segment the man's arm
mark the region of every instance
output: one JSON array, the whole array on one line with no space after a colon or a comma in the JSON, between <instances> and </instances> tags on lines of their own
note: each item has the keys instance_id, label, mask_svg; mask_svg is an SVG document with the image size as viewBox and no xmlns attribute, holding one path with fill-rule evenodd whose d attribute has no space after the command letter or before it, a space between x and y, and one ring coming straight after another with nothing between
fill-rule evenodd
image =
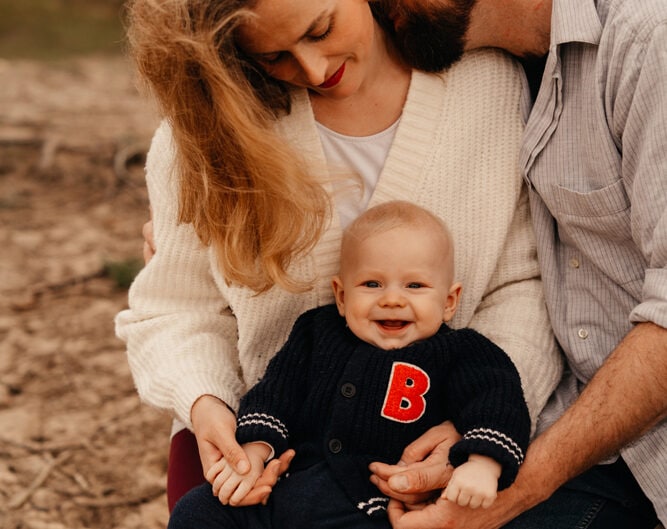
<instances>
[{"instance_id":1,"label":"man's arm","mask_svg":"<svg viewBox=\"0 0 667 529\"><path fill-rule=\"evenodd\" d=\"M561 485L639 437L667 416L667 330L652 323L640 323L633 328L601 367L578 399L561 418L531 444L514 485L499 494L495 503L486 511L464 509L441 499L420 511L406 512L398 501L390 503L389 514L394 529L420 529L456 527L460 529L498 528L524 511L546 499ZM424 478L416 472L408 472L401 481L394 477L387 482L407 483L408 489L395 491L404 494L412 488L411 483L424 483ZM391 489L382 489L392 495Z\"/></svg>"}]
</instances>

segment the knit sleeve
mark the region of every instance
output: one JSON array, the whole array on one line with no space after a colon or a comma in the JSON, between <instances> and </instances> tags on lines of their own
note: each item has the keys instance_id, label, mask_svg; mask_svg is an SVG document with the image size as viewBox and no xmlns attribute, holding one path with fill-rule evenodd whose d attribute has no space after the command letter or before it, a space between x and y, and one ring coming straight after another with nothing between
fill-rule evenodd
<instances>
[{"instance_id":1,"label":"knit sleeve","mask_svg":"<svg viewBox=\"0 0 667 529\"><path fill-rule=\"evenodd\" d=\"M499 489L506 488L514 481L528 445L530 430L530 418L521 387L520 378L512 362L500 348L471 328L455 332L456 360L447 384L448 400L451 404L452 421L463 438L450 449L450 461L456 467L467 461L469 455L474 453L491 457L502 465L502 472L499 481Z\"/></svg>"},{"instance_id":2,"label":"knit sleeve","mask_svg":"<svg viewBox=\"0 0 667 529\"><path fill-rule=\"evenodd\" d=\"M153 217L156 254L136 278L129 291L129 308L119 313L115 321L117 335L126 342L129 363L139 395L147 403L169 411L191 428L190 409L199 396L210 394L235 407L243 390L236 346L236 322L212 277L210 253L200 242L191 225L178 224L178 179L175 173L175 148L169 126L163 123L155 134L147 160L146 177Z\"/></svg>"},{"instance_id":3,"label":"knit sleeve","mask_svg":"<svg viewBox=\"0 0 667 529\"><path fill-rule=\"evenodd\" d=\"M243 397L239 408L236 435L240 444L255 441L264 441L273 447L276 455L280 455L289 447L290 431L294 430L297 415L305 401L309 385L309 367L311 362L313 349L313 317L318 308L305 313L297 319L286 343L270 362L262 379Z\"/></svg>"}]
</instances>

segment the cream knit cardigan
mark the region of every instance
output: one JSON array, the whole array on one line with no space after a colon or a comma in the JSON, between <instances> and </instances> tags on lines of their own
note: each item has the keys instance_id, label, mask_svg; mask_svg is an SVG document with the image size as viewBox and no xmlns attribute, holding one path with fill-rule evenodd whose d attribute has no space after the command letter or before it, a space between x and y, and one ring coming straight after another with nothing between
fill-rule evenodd
<instances>
[{"instance_id":1,"label":"cream knit cardigan","mask_svg":"<svg viewBox=\"0 0 667 529\"><path fill-rule=\"evenodd\" d=\"M523 85L519 66L500 52L487 50L471 53L442 76L413 72L410 88L393 144L371 199L371 205L397 198L413 201L443 217L454 235L456 276L464 285L461 303L452 326L470 326L489 337L508 353L519 369L533 422L560 378L561 364L545 308L526 193L518 167L518 155L523 126L520 108ZM129 309L117 314L115 331L127 344L129 362L139 394L146 403L169 410L190 428L190 409L197 398L205 394L215 395L236 410L241 396L261 377L269 360L283 344L297 316L309 308L333 302L330 280L337 271L341 228L336 217L314 250L291 267L298 276L317 279L314 290L301 294L292 294L276 288L256 297L250 289L226 285L211 249L202 246L190 225L177 224L178 180L173 167L175 149L168 124L162 124L155 134L147 161L147 182L153 213L157 253L132 284L129 294ZM278 123L279 129L311 163L314 171L322 171L326 163L306 91L296 91L292 113Z\"/></svg>"}]
</instances>

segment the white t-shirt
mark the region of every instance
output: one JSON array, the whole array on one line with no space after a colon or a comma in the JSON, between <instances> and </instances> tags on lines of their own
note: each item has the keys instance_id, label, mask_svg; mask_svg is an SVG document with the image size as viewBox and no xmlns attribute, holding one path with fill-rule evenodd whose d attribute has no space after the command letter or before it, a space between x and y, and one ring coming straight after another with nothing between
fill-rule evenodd
<instances>
[{"instance_id":1,"label":"white t-shirt","mask_svg":"<svg viewBox=\"0 0 667 529\"><path fill-rule=\"evenodd\" d=\"M400 118L386 130L369 136L349 136L338 133L318 123L317 126L326 159L333 177L334 201L343 228L347 225L366 209L376 185L394 139Z\"/></svg>"}]
</instances>

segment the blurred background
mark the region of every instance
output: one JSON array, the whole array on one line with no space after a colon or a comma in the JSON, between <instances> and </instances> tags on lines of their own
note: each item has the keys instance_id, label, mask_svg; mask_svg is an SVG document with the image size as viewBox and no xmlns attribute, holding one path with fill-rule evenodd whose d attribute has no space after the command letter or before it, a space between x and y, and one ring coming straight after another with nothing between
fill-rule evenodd
<instances>
[{"instance_id":1,"label":"blurred background","mask_svg":"<svg viewBox=\"0 0 667 529\"><path fill-rule=\"evenodd\" d=\"M123 38L123 26L121 18L122 0L1 0L0 5L0 51L5 59L26 59L55 60L90 53L118 54L121 50Z\"/></svg>"},{"instance_id":2,"label":"blurred background","mask_svg":"<svg viewBox=\"0 0 667 529\"><path fill-rule=\"evenodd\" d=\"M164 480L170 422L168 416L139 403L128 368L123 344L114 337L113 316L126 305L128 285L141 266L141 226L149 214L143 179L143 160L158 119L149 101L140 96L124 46L122 0L0 0L0 529L164 528L167 518Z\"/></svg>"}]
</instances>

